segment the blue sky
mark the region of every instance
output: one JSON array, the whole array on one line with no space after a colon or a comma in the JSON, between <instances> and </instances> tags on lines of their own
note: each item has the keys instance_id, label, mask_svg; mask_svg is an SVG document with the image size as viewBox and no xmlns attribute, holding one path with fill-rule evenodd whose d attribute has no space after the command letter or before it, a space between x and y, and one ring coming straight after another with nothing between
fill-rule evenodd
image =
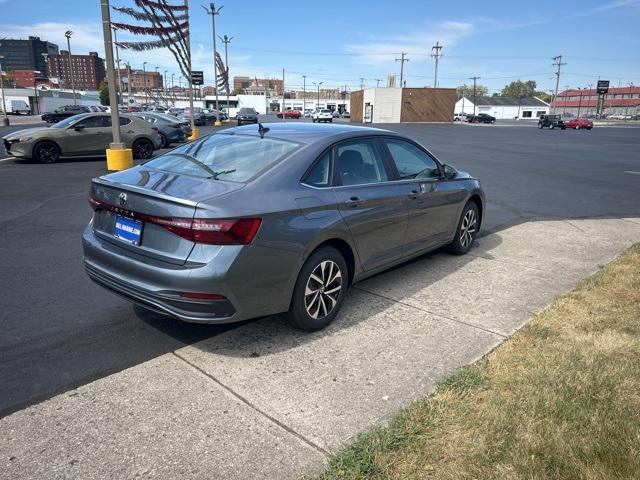
<instances>
[{"instance_id":1,"label":"blue sky","mask_svg":"<svg viewBox=\"0 0 640 480\"><path fill-rule=\"evenodd\" d=\"M555 84L551 57L562 53L565 63L560 87L585 87L601 78L611 80L612 85L640 84L640 0L568 1L425 1L285 0L272 2L227 0L215 3L224 7L217 19L217 33L234 37L229 49L231 75L280 76L285 67L287 85L302 88L302 75L306 73L308 89L314 81L330 87L345 85L351 90L359 88L361 77L367 86L374 86L378 78L384 84L389 73L399 74L399 62L393 61L402 51L411 60L405 64L405 77L408 86L432 85L434 62L428 55L436 40L444 45L440 69L440 85L453 87L469 81L467 77L480 76L480 82L495 92L514 79L536 80L540 90L550 90ZM64 30L75 31L72 46L74 54L95 50L103 54L99 0L0 0L0 38L36 35L65 47ZM191 0L193 67L205 71L205 84L212 81L212 46L210 18L200 6L209 2ZM121 52L121 58L140 68L146 59L148 68L178 74L178 70L169 52L159 50L143 53ZM113 6L133 6L133 0L110 0ZM114 13L112 20L129 20Z\"/></svg>"}]
</instances>

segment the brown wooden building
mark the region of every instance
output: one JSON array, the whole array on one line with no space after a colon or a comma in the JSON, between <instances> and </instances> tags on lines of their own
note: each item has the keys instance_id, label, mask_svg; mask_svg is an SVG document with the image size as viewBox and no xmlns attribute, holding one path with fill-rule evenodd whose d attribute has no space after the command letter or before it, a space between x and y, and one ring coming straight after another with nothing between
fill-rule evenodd
<instances>
[{"instance_id":1,"label":"brown wooden building","mask_svg":"<svg viewBox=\"0 0 640 480\"><path fill-rule=\"evenodd\" d=\"M350 93L350 116L351 122L376 123L425 122L437 123L442 122L452 122L455 105L455 89L447 88L371 88Z\"/></svg>"}]
</instances>

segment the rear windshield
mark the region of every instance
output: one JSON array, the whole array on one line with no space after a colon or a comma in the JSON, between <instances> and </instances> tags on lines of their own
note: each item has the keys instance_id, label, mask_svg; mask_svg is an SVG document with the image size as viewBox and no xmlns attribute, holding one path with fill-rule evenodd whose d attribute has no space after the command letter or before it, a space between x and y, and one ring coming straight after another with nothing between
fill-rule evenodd
<instances>
[{"instance_id":1,"label":"rear windshield","mask_svg":"<svg viewBox=\"0 0 640 480\"><path fill-rule=\"evenodd\" d=\"M247 114L251 114L255 113L255 110L251 108L241 108L240 111L240 113Z\"/></svg>"},{"instance_id":2,"label":"rear windshield","mask_svg":"<svg viewBox=\"0 0 640 480\"><path fill-rule=\"evenodd\" d=\"M298 144L293 142L277 139L261 138L256 136L240 135L216 134L195 142L184 145L146 163L145 166L152 168L169 172L228 181L241 182L247 181L264 171L297 148Z\"/></svg>"}]
</instances>

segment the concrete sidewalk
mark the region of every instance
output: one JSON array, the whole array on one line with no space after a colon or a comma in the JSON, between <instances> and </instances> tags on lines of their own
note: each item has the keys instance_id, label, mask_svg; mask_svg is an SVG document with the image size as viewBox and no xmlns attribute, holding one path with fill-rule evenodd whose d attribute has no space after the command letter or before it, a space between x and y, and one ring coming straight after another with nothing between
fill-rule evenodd
<instances>
[{"instance_id":1,"label":"concrete sidewalk","mask_svg":"<svg viewBox=\"0 0 640 480\"><path fill-rule=\"evenodd\" d=\"M528 222L481 238L469 255L460 258L437 252L354 286L339 318L327 330L309 335L291 330L279 317L257 321L102 379L0 419L0 478L293 478L320 470L326 458L362 431L381 424L411 400L430 394L438 382L461 366L477 360L522 326L532 315L635 242L640 241L640 218Z\"/></svg>"}]
</instances>

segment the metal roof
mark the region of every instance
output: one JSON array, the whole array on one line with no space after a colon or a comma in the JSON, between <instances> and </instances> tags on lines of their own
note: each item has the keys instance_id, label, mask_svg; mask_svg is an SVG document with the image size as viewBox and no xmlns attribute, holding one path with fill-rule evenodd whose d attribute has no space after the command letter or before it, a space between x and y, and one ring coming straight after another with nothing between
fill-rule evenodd
<instances>
[{"instance_id":1,"label":"metal roof","mask_svg":"<svg viewBox=\"0 0 640 480\"><path fill-rule=\"evenodd\" d=\"M475 106L506 106L537 107L545 107L549 105L536 97L522 97L490 96L476 96ZM473 97L469 98L466 99L473 103Z\"/></svg>"}]
</instances>

